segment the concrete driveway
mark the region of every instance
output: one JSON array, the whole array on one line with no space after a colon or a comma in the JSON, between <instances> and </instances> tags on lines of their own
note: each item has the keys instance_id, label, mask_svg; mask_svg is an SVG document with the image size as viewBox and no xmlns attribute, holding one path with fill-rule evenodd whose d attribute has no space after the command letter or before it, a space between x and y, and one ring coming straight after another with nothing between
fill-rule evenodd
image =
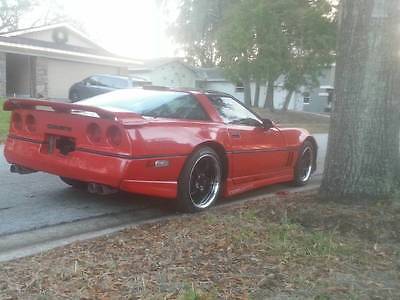
<instances>
[{"instance_id":1,"label":"concrete driveway","mask_svg":"<svg viewBox=\"0 0 400 300\"><path fill-rule=\"evenodd\" d=\"M10 249L12 243L16 243L17 247L27 246L35 241L42 231L41 239L55 239L80 234L85 232L105 229L148 219L170 215L175 213L171 208L170 202L164 200L147 198L123 193L111 196L103 197L70 188L60 181L58 177L42 173L21 176L9 173L9 166L4 159L3 155L0 155L0 253ZM318 169L314 180L314 186L319 184L320 175L323 170L323 164L326 152L327 134L317 134L316 137L319 147ZM234 199L238 200L265 194L270 194L283 189L291 189L286 185L278 185L247 193ZM1 154L4 147L0 146ZM23 238L24 243L20 243Z\"/></svg>"}]
</instances>

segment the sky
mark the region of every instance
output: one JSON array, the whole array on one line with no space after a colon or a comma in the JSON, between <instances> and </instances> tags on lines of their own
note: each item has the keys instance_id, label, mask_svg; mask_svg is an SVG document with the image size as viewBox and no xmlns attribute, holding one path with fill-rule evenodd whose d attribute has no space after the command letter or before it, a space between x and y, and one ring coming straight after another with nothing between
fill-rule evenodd
<instances>
[{"instance_id":1,"label":"sky","mask_svg":"<svg viewBox=\"0 0 400 300\"><path fill-rule=\"evenodd\" d=\"M179 55L179 48L172 40L167 31L168 25L178 14L178 0L166 0L167 4L166 8L162 9L157 5L158 0L56 0L44 0L42 5L45 7L58 3L59 8L67 15L81 24L89 37L108 50L116 54L134 58L145 59L151 58L175 56Z\"/></svg>"}]
</instances>

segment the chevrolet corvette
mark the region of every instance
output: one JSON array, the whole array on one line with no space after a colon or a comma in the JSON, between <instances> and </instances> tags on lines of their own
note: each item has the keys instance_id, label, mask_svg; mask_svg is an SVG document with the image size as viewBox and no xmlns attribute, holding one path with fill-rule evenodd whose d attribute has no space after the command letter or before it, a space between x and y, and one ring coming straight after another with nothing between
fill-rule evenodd
<instances>
[{"instance_id":1,"label":"chevrolet corvette","mask_svg":"<svg viewBox=\"0 0 400 300\"><path fill-rule=\"evenodd\" d=\"M263 119L229 94L212 91L181 90L158 87L139 88L120 90L93 97L73 104L31 99L9 99L4 104L4 110L12 112L9 134L3 151L13 173L28 174L40 171L59 176L63 182L73 187L86 189L90 192L103 195L114 193L120 190L132 193L174 199L181 209L188 212L201 211L213 205L219 197L227 197L272 184L290 182L299 186L307 184L316 168L317 145L315 140L305 129L281 128L270 119Z\"/></svg>"}]
</instances>

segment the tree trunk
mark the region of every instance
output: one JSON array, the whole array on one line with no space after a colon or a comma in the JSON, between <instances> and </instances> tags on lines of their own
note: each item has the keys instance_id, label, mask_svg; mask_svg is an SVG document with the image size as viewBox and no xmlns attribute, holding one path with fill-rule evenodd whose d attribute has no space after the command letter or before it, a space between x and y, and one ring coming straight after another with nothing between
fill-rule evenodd
<instances>
[{"instance_id":1,"label":"tree trunk","mask_svg":"<svg viewBox=\"0 0 400 300\"><path fill-rule=\"evenodd\" d=\"M399 169L400 93L400 59L398 54L400 49L400 8L398 0L342 0L340 11L340 19L337 55L336 82L336 94L332 116L324 176L320 191L321 196L336 199L361 199L372 198L378 200L383 197L390 196L396 187L396 173Z\"/></svg>"},{"instance_id":2,"label":"tree trunk","mask_svg":"<svg viewBox=\"0 0 400 300\"><path fill-rule=\"evenodd\" d=\"M292 97L294 93L294 91L293 90L289 90L286 96L284 104L282 108L282 111L287 111L289 107L289 105L292 99Z\"/></svg>"},{"instance_id":3,"label":"tree trunk","mask_svg":"<svg viewBox=\"0 0 400 300\"><path fill-rule=\"evenodd\" d=\"M254 107L259 108L259 104L260 92L260 81L258 80L257 79L256 84L254 100Z\"/></svg>"},{"instance_id":4,"label":"tree trunk","mask_svg":"<svg viewBox=\"0 0 400 300\"><path fill-rule=\"evenodd\" d=\"M252 99L251 84L249 80L247 80L243 83L244 85L244 99L245 103L247 106L251 106L252 104Z\"/></svg>"},{"instance_id":5,"label":"tree trunk","mask_svg":"<svg viewBox=\"0 0 400 300\"><path fill-rule=\"evenodd\" d=\"M266 108L270 110L270 111L274 111L274 82L273 80L269 80L267 84L267 90L266 99L264 104L264 108Z\"/></svg>"}]
</instances>

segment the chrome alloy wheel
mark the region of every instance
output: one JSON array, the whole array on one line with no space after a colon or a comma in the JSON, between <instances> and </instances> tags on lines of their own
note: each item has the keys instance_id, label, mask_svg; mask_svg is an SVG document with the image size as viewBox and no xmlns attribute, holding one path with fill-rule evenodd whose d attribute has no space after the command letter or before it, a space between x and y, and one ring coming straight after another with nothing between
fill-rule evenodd
<instances>
[{"instance_id":1,"label":"chrome alloy wheel","mask_svg":"<svg viewBox=\"0 0 400 300\"><path fill-rule=\"evenodd\" d=\"M300 164L299 168L300 174L300 178L299 178L301 182L307 182L310 178L312 173L313 161L314 157L312 148L308 146L304 148L300 158Z\"/></svg>"},{"instance_id":2,"label":"chrome alloy wheel","mask_svg":"<svg viewBox=\"0 0 400 300\"><path fill-rule=\"evenodd\" d=\"M210 154L206 153L199 157L195 162L190 172L189 183L189 189L190 199L194 206L199 209L203 209L208 207L215 201L218 196L221 185L221 170L220 165L216 157Z\"/></svg>"}]
</instances>

